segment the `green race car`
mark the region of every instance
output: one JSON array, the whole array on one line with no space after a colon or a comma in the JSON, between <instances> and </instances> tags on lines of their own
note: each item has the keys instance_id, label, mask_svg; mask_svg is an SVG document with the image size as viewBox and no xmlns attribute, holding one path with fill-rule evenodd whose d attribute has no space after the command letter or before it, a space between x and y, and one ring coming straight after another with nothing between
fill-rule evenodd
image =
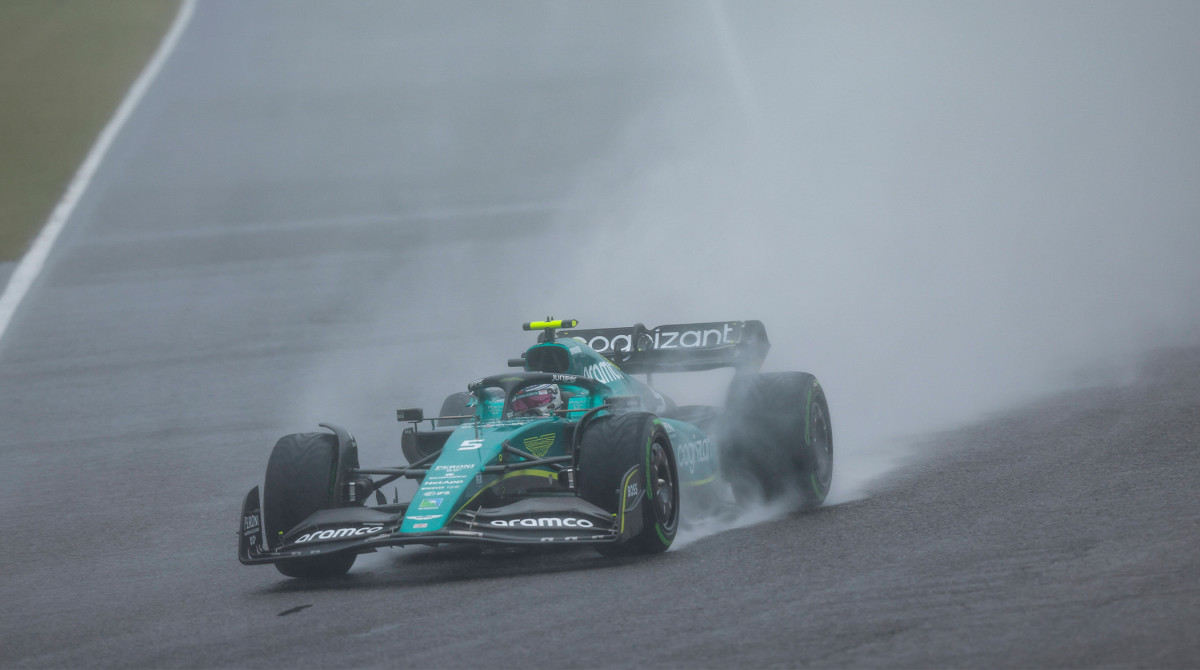
<instances>
[{"instance_id":1,"label":"green race car","mask_svg":"<svg viewBox=\"0 0 1200 670\"><path fill-rule=\"evenodd\" d=\"M345 428L323 423L328 432L286 435L277 442L268 462L261 496L256 486L244 498L238 557L243 564L272 563L288 577L321 578L347 573L358 555L387 545L469 543L500 545L591 544L603 554L651 554L669 549L682 517L709 513L734 500L789 498L801 507L822 504L832 476L832 433L825 393L813 375L800 372L758 373L770 345L761 321L741 321L579 330L574 319L526 323L524 329L540 331L539 342L508 363L518 371L477 379L445 401L438 417L426 420L421 409L398 410L398 420L412 424L403 431L401 446L408 465L380 468L360 467L356 441ZM654 373L702 371L725 367L735 370L724 407L678 406L652 387ZM403 477L421 483L410 502L388 502L380 489Z\"/></svg>"}]
</instances>

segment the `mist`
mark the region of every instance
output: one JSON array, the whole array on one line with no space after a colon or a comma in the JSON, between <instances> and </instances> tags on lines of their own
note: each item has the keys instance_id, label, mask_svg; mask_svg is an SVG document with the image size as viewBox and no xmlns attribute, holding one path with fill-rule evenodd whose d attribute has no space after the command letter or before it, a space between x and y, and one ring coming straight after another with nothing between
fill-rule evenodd
<instances>
[{"instance_id":1,"label":"mist","mask_svg":"<svg viewBox=\"0 0 1200 670\"><path fill-rule=\"evenodd\" d=\"M747 318L763 319L773 344L766 368L810 370L822 380L831 404L838 458L831 501L862 495L863 485L900 461L914 438L1066 388L1123 381L1145 350L1197 342L1200 330L1200 138L1194 122L1200 115L1200 45L1194 39L1200 8L1185 4L1086 3L708 4L690 26L695 48L707 58L694 79L663 95L579 184L578 197L613 203L592 220L563 219L563 239L592 235L577 263L581 275L605 276L602 289L559 299L590 326Z\"/></svg>"},{"instance_id":2,"label":"mist","mask_svg":"<svg viewBox=\"0 0 1200 670\"><path fill-rule=\"evenodd\" d=\"M336 409L373 422L399 404L434 406L471 378L495 372L529 343L516 324L545 316L578 318L584 328L734 319L762 319L773 344L765 369L814 372L826 388L834 426L836 459L831 504L869 495L869 486L911 455L921 437L1073 387L1126 381L1143 352L1200 341L1200 132L1199 44L1200 7L1192 3L681 3L625 5L631 32L610 32L601 57L589 51L589 68L603 69L606 58L639 58L645 77L613 135L599 150L575 155L566 190L513 215L512 236L427 240L424 256L401 259L392 274L352 287L356 312L376 343L322 360L317 379L356 378L353 394L314 389L288 416L327 416ZM556 5L545 20L556 44L576 38L569 10ZM422 318L397 312L396 295L424 294ZM539 276L536 284L498 284L505 262L520 277ZM553 99L570 107L573 82L558 82ZM719 384L696 389L703 402L721 398ZM522 59L538 64L536 47L511 45ZM449 340L439 323L470 322Z\"/></svg>"}]
</instances>

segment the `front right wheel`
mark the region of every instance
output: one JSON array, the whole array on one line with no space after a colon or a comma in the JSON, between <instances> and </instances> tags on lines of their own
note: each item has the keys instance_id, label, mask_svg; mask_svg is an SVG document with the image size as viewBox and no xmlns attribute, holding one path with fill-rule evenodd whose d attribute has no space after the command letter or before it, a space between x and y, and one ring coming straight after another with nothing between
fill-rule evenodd
<instances>
[{"instance_id":1,"label":"front right wheel","mask_svg":"<svg viewBox=\"0 0 1200 670\"><path fill-rule=\"evenodd\" d=\"M289 434L277 441L269 459L263 488L263 516L268 547L278 548L284 534L316 511L337 506L335 486L338 463L338 436L328 433ZM341 553L288 559L274 564L278 571L288 577L311 579L330 578L346 574L356 560L356 553Z\"/></svg>"}]
</instances>

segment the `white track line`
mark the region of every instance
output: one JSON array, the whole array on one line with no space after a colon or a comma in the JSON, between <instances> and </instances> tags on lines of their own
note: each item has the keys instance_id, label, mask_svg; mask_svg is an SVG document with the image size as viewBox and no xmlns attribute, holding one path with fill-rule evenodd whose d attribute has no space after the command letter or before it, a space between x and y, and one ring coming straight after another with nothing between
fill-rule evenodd
<instances>
[{"instance_id":1,"label":"white track line","mask_svg":"<svg viewBox=\"0 0 1200 670\"><path fill-rule=\"evenodd\" d=\"M194 10L195 0L184 0L170 30L164 38L153 57L134 83L111 119L101 133L41 231L14 271L0 299L0 339L2 339L18 307L41 272L56 240L85 192L111 145L174 49L191 18Z\"/></svg>"}]
</instances>

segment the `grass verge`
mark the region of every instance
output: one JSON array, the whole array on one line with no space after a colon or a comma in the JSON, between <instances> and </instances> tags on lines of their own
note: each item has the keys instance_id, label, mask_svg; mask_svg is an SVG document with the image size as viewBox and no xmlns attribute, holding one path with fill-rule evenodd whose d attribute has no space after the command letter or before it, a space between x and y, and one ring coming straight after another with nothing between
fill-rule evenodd
<instances>
[{"instance_id":1,"label":"grass verge","mask_svg":"<svg viewBox=\"0 0 1200 670\"><path fill-rule=\"evenodd\" d=\"M87 152L168 30L179 8L179 0L3 0L0 4L0 88L5 102L0 106L0 262L18 260L49 215Z\"/></svg>"}]
</instances>

